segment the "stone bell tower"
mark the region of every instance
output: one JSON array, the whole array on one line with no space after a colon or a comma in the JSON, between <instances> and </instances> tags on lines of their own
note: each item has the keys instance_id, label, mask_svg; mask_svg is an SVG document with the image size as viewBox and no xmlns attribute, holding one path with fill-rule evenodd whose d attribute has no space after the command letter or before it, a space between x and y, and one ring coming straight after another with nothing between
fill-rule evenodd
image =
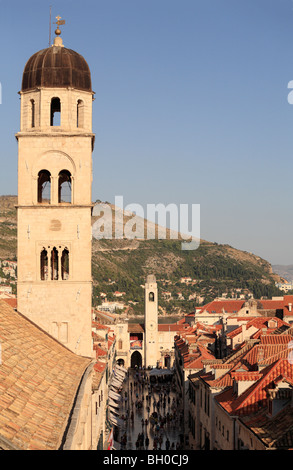
<instances>
[{"instance_id":1,"label":"stone bell tower","mask_svg":"<svg viewBox=\"0 0 293 470\"><path fill-rule=\"evenodd\" d=\"M85 60L80 54L64 47L58 26L53 45L34 54L25 65L20 94L21 115L20 130L16 136L18 143L18 281L17 286L18 310L78 355L92 356L91 313L92 284L91 279L91 215L92 155L94 140L92 129L92 109L93 95L90 70Z\"/></svg>"},{"instance_id":2,"label":"stone bell tower","mask_svg":"<svg viewBox=\"0 0 293 470\"><path fill-rule=\"evenodd\" d=\"M145 341L144 345L145 357L145 367L156 367L158 358L158 291L157 286L156 279L154 275L148 275L145 286Z\"/></svg>"}]
</instances>

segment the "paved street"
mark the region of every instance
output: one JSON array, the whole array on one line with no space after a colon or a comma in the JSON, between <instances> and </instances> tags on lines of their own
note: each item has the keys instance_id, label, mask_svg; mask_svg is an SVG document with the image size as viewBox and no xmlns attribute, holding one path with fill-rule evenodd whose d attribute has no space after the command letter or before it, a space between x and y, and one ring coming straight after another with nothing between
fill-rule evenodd
<instances>
[{"instance_id":1,"label":"paved street","mask_svg":"<svg viewBox=\"0 0 293 470\"><path fill-rule=\"evenodd\" d=\"M120 417L124 423L116 438L116 450L125 450L129 449L136 450L174 450L183 449L182 443L182 422L183 418L181 410L182 404L176 393L173 375L150 377L150 371L137 371L129 368L129 376L124 383L121 394L123 403L119 411Z\"/></svg>"}]
</instances>

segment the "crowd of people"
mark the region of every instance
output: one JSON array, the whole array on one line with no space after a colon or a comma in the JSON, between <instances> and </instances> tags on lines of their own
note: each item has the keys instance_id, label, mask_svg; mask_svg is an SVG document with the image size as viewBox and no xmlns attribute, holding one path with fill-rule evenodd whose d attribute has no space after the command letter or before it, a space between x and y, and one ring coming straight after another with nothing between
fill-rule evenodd
<instances>
[{"instance_id":1,"label":"crowd of people","mask_svg":"<svg viewBox=\"0 0 293 470\"><path fill-rule=\"evenodd\" d=\"M154 377L150 376L149 371L136 369L129 372L128 378L121 392L123 407L121 414L121 418L124 423L124 429L119 431L120 441L120 449L124 450L132 448L138 450L181 450L183 447L183 436L180 432L183 426L182 401L176 394L176 386L174 376L170 375ZM137 434L138 428L142 429Z\"/></svg>"}]
</instances>

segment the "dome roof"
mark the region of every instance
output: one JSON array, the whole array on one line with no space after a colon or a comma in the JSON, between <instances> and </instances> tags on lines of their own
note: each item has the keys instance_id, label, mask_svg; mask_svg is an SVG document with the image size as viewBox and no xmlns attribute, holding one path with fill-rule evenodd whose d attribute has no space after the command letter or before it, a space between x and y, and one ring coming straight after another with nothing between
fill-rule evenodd
<instances>
[{"instance_id":1,"label":"dome roof","mask_svg":"<svg viewBox=\"0 0 293 470\"><path fill-rule=\"evenodd\" d=\"M82 56L73 50L58 46L53 45L34 54L26 63L23 74L21 91L26 91L34 89L38 87L71 87L86 91L92 91L90 70L88 64Z\"/></svg>"}]
</instances>

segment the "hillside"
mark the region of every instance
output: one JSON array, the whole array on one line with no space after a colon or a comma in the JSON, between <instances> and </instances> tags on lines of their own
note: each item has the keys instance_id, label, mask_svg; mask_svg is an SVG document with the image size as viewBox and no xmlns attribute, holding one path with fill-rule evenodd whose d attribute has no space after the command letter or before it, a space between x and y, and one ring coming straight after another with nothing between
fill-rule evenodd
<instances>
[{"instance_id":1,"label":"hillside","mask_svg":"<svg viewBox=\"0 0 293 470\"><path fill-rule=\"evenodd\" d=\"M5 259L16 260L17 236L17 228L16 211L15 206L17 203L17 196L0 196L0 259Z\"/></svg>"},{"instance_id":2,"label":"hillside","mask_svg":"<svg viewBox=\"0 0 293 470\"><path fill-rule=\"evenodd\" d=\"M198 249L187 251L181 249L181 241L172 239L160 240L132 239L95 239L95 228L98 218L94 214L92 218L93 230L92 257L93 291L93 304L99 304L101 300L100 294L105 292L108 300L115 300L114 293L118 291L125 293L123 298L125 302L131 301L138 304L131 307L135 313L143 313L143 286L147 274L152 273L157 277L160 296L160 306L169 313L179 310L184 311L190 311L198 304L223 294L228 297L253 293L256 298L263 296L281 295L280 291L274 287L274 282L279 280L279 276L273 273L271 265L266 261L257 256L234 248L228 245L222 245L202 240ZM17 233L16 212L17 196L0 196L0 259L16 260L16 241ZM180 282L180 278L191 277L188 282ZM132 217L127 214L123 222L128 220ZM113 217L116 209L111 206Z\"/></svg>"}]
</instances>

